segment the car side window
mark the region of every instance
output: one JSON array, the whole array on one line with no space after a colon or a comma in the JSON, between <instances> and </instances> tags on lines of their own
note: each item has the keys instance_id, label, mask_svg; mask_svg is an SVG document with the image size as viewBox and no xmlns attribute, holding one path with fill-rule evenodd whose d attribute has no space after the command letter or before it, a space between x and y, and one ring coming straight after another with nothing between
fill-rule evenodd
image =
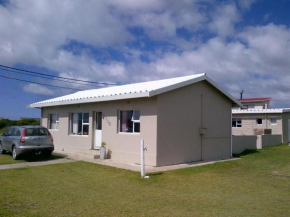
<instances>
[{"instance_id":1,"label":"car side window","mask_svg":"<svg viewBox=\"0 0 290 217\"><path fill-rule=\"evenodd\" d=\"M21 136L21 133L19 129L17 129L16 132L15 136L19 136L17 137Z\"/></svg>"},{"instance_id":2,"label":"car side window","mask_svg":"<svg viewBox=\"0 0 290 217\"><path fill-rule=\"evenodd\" d=\"M18 129L14 128L12 134L11 132L11 136L17 136L17 133Z\"/></svg>"},{"instance_id":3,"label":"car side window","mask_svg":"<svg viewBox=\"0 0 290 217\"><path fill-rule=\"evenodd\" d=\"M8 136L11 136L12 132L14 128L10 128L6 134L4 135Z\"/></svg>"}]
</instances>

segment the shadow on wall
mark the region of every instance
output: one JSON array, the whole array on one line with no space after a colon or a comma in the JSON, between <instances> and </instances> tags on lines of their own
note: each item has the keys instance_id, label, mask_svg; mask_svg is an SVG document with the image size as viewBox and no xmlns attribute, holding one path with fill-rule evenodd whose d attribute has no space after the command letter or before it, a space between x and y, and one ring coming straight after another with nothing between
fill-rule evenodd
<instances>
[{"instance_id":1,"label":"shadow on wall","mask_svg":"<svg viewBox=\"0 0 290 217\"><path fill-rule=\"evenodd\" d=\"M252 154L255 154L260 153L259 150L255 149L257 150L253 150L247 149L246 150L239 154L233 154L233 157L240 157Z\"/></svg>"},{"instance_id":2,"label":"shadow on wall","mask_svg":"<svg viewBox=\"0 0 290 217\"><path fill-rule=\"evenodd\" d=\"M107 154L106 159L111 159L112 155L112 152L109 148Z\"/></svg>"}]
</instances>

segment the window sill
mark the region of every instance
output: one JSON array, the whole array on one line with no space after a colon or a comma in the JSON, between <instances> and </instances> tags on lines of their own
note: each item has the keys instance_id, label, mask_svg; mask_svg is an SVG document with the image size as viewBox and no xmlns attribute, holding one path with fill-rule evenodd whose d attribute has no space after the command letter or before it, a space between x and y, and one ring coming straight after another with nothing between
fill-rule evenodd
<instances>
[{"instance_id":1,"label":"window sill","mask_svg":"<svg viewBox=\"0 0 290 217\"><path fill-rule=\"evenodd\" d=\"M69 136L76 137L89 137L89 135L79 135L69 134Z\"/></svg>"},{"instance_id":2,"label":"window sill","mask_svg":"<svg viewBox=\"0 0 290 217\"><path fill-rule=\"evenodd\" d=\"M60 129L49 129L49 131L58 131Z\"/></svg>"},{"instance_id":3,"label":"window sill","mask_svg":"<svg viewBox=\"0 0 290 217\"><path fill-rule=\"evenodd\" d=\"M140 133L132 133L124 132L120 132L117 134L124 135L140 135Z\"/></svg>"}]
</instances>

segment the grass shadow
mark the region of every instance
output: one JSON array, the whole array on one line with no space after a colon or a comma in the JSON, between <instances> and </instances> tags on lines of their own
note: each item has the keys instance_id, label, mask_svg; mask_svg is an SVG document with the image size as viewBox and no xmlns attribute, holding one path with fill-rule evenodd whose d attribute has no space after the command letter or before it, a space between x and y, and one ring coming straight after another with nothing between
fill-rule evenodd
<instances>
[{"instance_id":1,"label":"grass shadow","mask_svg":"<svg viewBox=\"0 0 290 217\"><path fill-rule=\"evenodd\" d=\"M146 175L153 176L160 176L165 174L162 172L152 172L154 173L149 173Z\"/></svg>"},{"instance_id":2,"label":"grass shadow","mask_svg":"<svg viewBox=\"0 0 290 217\"><path fill-rule=\"evenodd\" d=\"M247 149L241 153L237 154L233 154L233 157L240 157L252 154L255 154L260 153L259 150L255 149L257 150L253 150Z\"/></svg>"}]
</instances>

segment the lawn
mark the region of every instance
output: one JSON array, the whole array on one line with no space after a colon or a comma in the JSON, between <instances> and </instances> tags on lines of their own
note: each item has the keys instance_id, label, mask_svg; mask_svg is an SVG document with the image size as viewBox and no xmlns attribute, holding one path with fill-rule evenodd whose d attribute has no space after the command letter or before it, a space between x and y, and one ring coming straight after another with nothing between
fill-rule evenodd
<instances>
[{"instance_id":1,"label":"lawn","mask_svg":"<svg viewBox=\"0 0 290 217\"><path fill-rule=\"evenodd\" d=\"M206 166L189 168L159 173L150 174L150 179L140 179L139 173L83 162L78 162L38 167L33 167L0 171L0 216L264 216L290 216L290 147L284 145L277 147L264 149L258 152L242 156L241 160L218 163Z\"/></svg>"}]
</instances>

